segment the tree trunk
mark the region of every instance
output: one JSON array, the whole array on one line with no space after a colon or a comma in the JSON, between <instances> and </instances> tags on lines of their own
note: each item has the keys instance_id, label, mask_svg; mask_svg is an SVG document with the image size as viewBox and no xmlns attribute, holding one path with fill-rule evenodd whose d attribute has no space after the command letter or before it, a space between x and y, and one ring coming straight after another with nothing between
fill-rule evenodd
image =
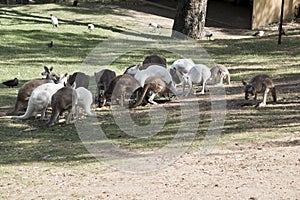
<instances>
[{"instance_id":1,"label":"tree trunk","mask_svg":"<svg viewBox=\"0 0 300 200\"><path fill-rule=\"evenodd\" d=\"M178 3L177 8L177 12L174 21L173 28L172 37L179 38L189 37L195 39L201 39L202 37L203 30L205 23L206 12L207 4L207 0L179 0Z\"/></svg>"}]
</instances>

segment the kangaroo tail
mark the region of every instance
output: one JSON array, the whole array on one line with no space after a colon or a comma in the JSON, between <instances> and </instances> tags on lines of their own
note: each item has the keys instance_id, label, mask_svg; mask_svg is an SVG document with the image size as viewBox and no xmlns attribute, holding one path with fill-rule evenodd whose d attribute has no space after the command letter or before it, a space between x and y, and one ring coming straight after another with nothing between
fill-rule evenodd
<instances>
[{"instance_id":1,"label":"kangaroo tail","mask_svg":"<svg viewBox=\"0 0 300 200\"><path fill-rule=\"evenodd\" d=\"M86 105L83 107L85 111L89 117L93 117L96 115L92 113L89 105Z\"/></svg>"},{"instance_id":2,"label":"kangaroo tail","mask_svg":"<svg viewBox=\"0 0 300 200\"><path fill-rule=\"evenodd\" d=\"M137 102L132 105L131 107L134 108L140 105L142 102L149 88L149 84L145 84L143 88L142 87L138 88L138 90L142 90L142 94Z\"/></svg>"},{"instance_id":3,"label":"kangaroo tail","mask_svg":"<svg viewBox=\"0 0 300 200\"><path fill-rule=\"evenodd\" d=\"M31 117L34 111L34 108L33 103L31 98L30 97L28 104L28 106L24 115L18 116L11 116L11 119L21 119L19 120L27 119Z\"/></svg>"},{"instance_id":4,"label":"kangaroo tail","mask_svg":"<svg viewBox=\"0 0 300 200\"><path fill-rule=\"evenodd\" d=\"M11 119L13 117L11 116L4 116L0 117L0 119Z\"/></svg>"},{"instance_id":5,"label":"kangaroo tail","mask_svg":"<svg viewBox=\"0 0 300 200\"><path fill-rule=\"evenodd\" d=\"M227 74L226 78L227 80L227 84L230 85L231 84L230 75L231 74Z\"/></svg>"},{"instance_id":6,"label":"kangaroo tail","mask_svg":"<svg viewBox=\"0 0 300 200\"><path fill-rule=\"evenodd\" d=\"M17 100L15 104L14 109L12 112L8 113L10 115L16 115L18 112L20 105L20 101Z\"/></svg>"},{"instance_id":7,"label":"kangaroo tail","mask_svg":"<svg viewBox=\"0 0 300 200\"><path fill-rule=\"evenodd\" d=\"M276 90L274 86L271 90L272 95L274 103L275 102L277 102L277 99Z\"/></svg>"}]
</instances>

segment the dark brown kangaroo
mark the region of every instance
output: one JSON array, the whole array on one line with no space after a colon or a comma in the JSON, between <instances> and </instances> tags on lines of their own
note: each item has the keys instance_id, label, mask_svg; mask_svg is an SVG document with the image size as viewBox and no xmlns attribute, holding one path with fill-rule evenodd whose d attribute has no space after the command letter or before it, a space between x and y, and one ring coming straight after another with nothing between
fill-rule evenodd
<instances>
[{"instance_id":1,"label":"dark brown kangaroo","mask_svg":"<svg viewBox=\"0 0 300 200\"><path fill-rule=\"evenodd\" d=\"M26 109L28 105L28 101L31 95L33 90L39 86L43 84L53 82L53 81L56 82L58 81L58 77L53 73L52 74L53 67L48 68L46 65L44 68L45 71L40 74L47 77L43 79L39 79L31 80L23 84L19 90L18 93L14 109L11 113L7 113L10 115L16 115L20 109Z\"/></svg>"},{"instance_id":2,"label":"dark brown kangaroo","mask_svg":"<svg viewBox=\"0 0 300 200\"><path fill-rule=\"evenodd\" d=\"M248 100L250 95L253 96L254 100L255 101L256 101L258 92L259 93L263 93L263 102L260 103L259 106L265 106L266 104L267 94L271 91L274 103L275 101L276 103L277 99L275 86L273 82L273 81L268 75L264 74L260 74L255 76L247 83L244 80L243 83L245 86L245 99Z\"/></svg>"},{"instance_id":3,"label":"dark brown kangaroo","mask_svg":"<svg viewBox=\"0 0 300 200\"><path fill-rule=\"evenodd\" d=\"M123 74L125 75L120 75L114 78L111 82L108 88L105 92L104 94L105 100L103 101L116 100L117 100L122 107L124 106L124 102L127 95L131 97L136 89L140 87L140 84L135 78L128 74Z\"/></svg>"},{"instance_id":4,"label":"dark brown kangaroo","mask_svg":"<svg viewBox=\"0 0 300 200\"><path fill-rule=\"evenodd\" d=\"M76 106L78 100L77 93L74 88L76 87L71 86L65 86L57 91L52 97L51 100L51 105L52 111L51 116L49 122L45 125L48 127L54 124L58 119L59 115L61 115L63 112L68 111L68 115L67 117L66 124L70 124L72 116L74 115L76 110L75 106Z\"/></svg>"},{"instance_id":5,"label":"dark brown kangaroo","mask_svg":"<svg viewBox=\"0 0 300 200\"><path fill-rule=\"evenodd\" d=\"M106 69L105 69L95 73L94 73L96 84L97 82L97 89L98 99L97 97L98 106L100 109L103 105L104 107L104 93L108 88L112 80L116 77L116 73L114 71Z\"/></svg>"},{"instance_id":6,"label":"dark brown kangaroo","mask_svg":"<svg viewBox=\"0 0 300 200\"><path fill-rule=\"evenodd\" d=\"M148 100L147 101L153 104L158 104L154 101L153 101L155 96L158 94L163 95L167 94L170 92L169 88L163 80L159 77L151 76L153 77L148 77L145 82L145 84L143 88L142 87L138 88L139 92L141 92L141 96L140 97L136 103L132 105L133 108L139 106L143 101L146 95L148 96L148 95L150 96Z\"/></svg>"},{"instance_id":7,"label":"dark brown kangaroo","mask_svg":"<svg viewBox=\"0 0 300 200\"><path fill-rule=\"evenodd\" d=\"M75 81L76 85L76 88L80 87L84 87L84 88L88 89L89 85L89 81L90 77L84 73L82 72L76 72L71 75L70 75L68 80L68 84L73 85Z\"/></svg>"},{"instance_id":8,"label":"dark brown kangaroo","mask_svg":"<svg viewBox=\"0 0 300 200\"><path fill-rule=\"evenodd\" d=\"M159 65L165 67L167 67L167 64L166 59L160 56L156 55L149 55L151 56L147 56L144 60L141 67L138 69L142 70L147 68L148 66L153 65Z\"/></svg>"}]
</instances>

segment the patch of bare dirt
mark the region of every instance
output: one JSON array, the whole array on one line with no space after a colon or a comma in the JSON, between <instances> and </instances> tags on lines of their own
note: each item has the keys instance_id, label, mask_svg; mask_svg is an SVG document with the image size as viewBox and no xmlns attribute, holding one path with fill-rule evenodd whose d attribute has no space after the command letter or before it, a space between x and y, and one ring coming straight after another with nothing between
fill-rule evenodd
<instances>
[{"instance_id":1,"label":"patch of bare dirt","mask_svg":"<svg viewBox=\"0 0 300 200\"><path fill-rule=\"evenodd\" d=\"M77 168L65 166L51 166L39 163L34 166L12 166L13 173L7 174L2 172L2 177L0 181L0 190L4 199L121 199L224 199L297 199L300 195L299 187L300 179L300 145L286 145L274 147L260 144L259 144L212 149L206 156L199 153L186 153L172 165L159 171L143 174L133 174L114 170L106 167L101 162L90 164L84 163L80 164Z\"/></svg>"}]
</instances>

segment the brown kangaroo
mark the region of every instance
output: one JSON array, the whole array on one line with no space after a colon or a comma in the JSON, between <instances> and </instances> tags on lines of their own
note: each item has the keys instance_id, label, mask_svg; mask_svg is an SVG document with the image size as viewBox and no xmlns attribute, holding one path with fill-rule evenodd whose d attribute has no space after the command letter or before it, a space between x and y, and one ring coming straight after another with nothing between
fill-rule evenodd
<instances>
[{"instance_id":1,"label":"brown kangaroo","mask_svg":"<svg viewBox=\"0 0 300 200\"><path fill-rule=\"evenodd\" d=\"M98 98L95 100L98 102L98 106L100 109L103 105L104 107L104 93L108 88L112 80L116 77L116 73L113 71L108 69L104 69L100 71L96 73L96 72L94 73L95 79L97 86L97 92Z\"/></svg>"},{"instance_id":2,"label":"brown kangaroo","mask_svg":"<svg viewBox=\"0 0 300 200\"><path fill-rule=\"evenodd\" d=\"M275 86L272 80L268 75L264 74L260 74L255 76L247 83L244 81L242 81L245 86L245 99L248 100L250 95L253 96L254 100L255 101L256 101L258 92L259 93L263 93L263 102L262 102L257 106L265 106L266 104L267 94L271 91L274 103L275 102L277 101L276 91Z\"/></svg>"},{"instance_id":3,"label":"brown kangaroo","mask_svg":"<svg viewBox=\"0 0 300 200\"><path fill-rule=\"evenodd\" d=\"M116 77L112 80L108 88L105 92L104 95L105 99L104 100L104 105L106 101L113 100L117 100L121 107L122 106L123 108L126 96L132 96L135 90L140 87L140 84L135 78L128 74L124 74Z\"/></svg>"},{"instance_id":4,"label":"brown kangaroo","mask_svg":"<svg viewBox=\"0 0 300 200\"><path fill-rule=\"evenodd\" d=\"M74 115L76 111L76 107L78 99L76 89L75 91L75 87L76 83L72 86L68 85L68 86L63 87L56 92L56 93L52 95L51 100L51 105L52 111L51 116L49 122L45 125L48 127L54 124L58 119L59 115L61 115L63 112L68 111L68 115L67 117L66 124L70 124L72 116Z\"/></svg>"},{"instance_id":5,"label":"brown kangaroo","mask_svg":"<svg viewBox=\"0 0 300 200\"><path fill-rule=\"evenodd\" d=\"M89 85L89 79L90 79L89 75L84 74L86 73L80 72L76 72L71 75L70 75L68 80L68 84L73 85L74 81L76 84L76 88L80 87L84 87L84 88L88 89Z\"/></svg>"},{"instance_id":6,"label":"brown kangaroo","mask_svg":"<svg viewBox=\"0 0 300 200\"><path fill-rule=\"evenodd\" d=\"M166 68L167 67L167 63L165 58L157 55L149 55L151 56L147 56L144 60L141 67L138 69L142 70L147 68L148 66L153 65L158 65L162 66Z\"/></svg>"},{"instance_id":7,"label":"brown kangaroo","mask_svg":"<svg viewBox=\"0 0 300 200\"><path fill-rule=\"evenodd\" d=\"M23 84L19 90L18 93L14 109L11 113L7 113L7 114L12 115L16 115L20 109L26 109L28 105L28 102L33 90L39 86L43 84L53 82L57 82L59 78L58 78L56 74L52 73L53 67L48 68L46 65L44 68L45 71L40 74L47 77L42 79L37 79L31 80Z\"/></svg>"},{"instance_id":8,"label":"brown kangaroo","mask_svg":"<svg viewBox=\"0 0 300 200\"><path fill-rule=\"evenodd\" d=\"M141 95L137 102L130 107L134 108L140 105L143 101L146 95L148 96L148 95L150 96L148 100L147 100L148 102L153 104L157 104L154 100L154 98L157 94L162 95L168 94L170 92L169 88L166 84L160 77L153 76L149 77L148 77L145 82L144 87L141 87L137 89L140 93L141 91Z\"/></svg>"}]
</instances>

